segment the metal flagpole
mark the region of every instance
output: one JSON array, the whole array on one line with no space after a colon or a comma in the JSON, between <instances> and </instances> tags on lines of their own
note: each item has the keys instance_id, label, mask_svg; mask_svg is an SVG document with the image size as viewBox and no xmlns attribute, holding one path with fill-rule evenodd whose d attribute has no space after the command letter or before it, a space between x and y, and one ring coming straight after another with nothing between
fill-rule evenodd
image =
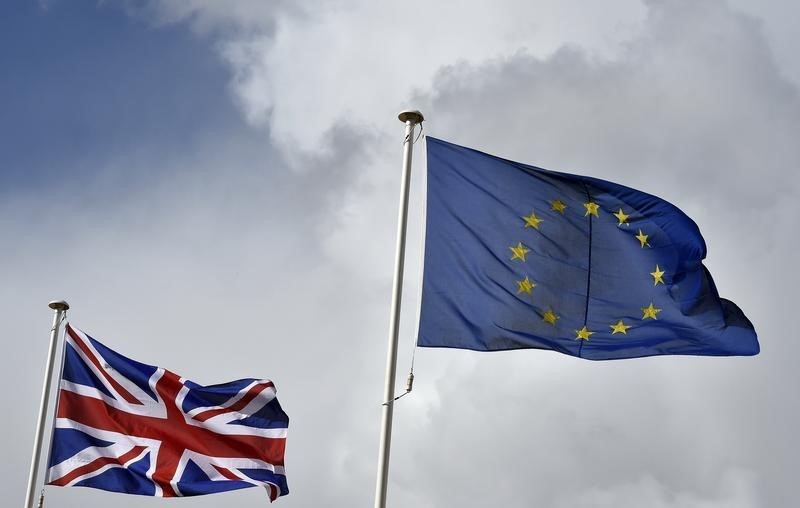
<instances>
[{"instance_id":1,"label":"metal flagpole","mask_svg":"<svg viewBox=\"0 0 800 508\"><path fill-rule=\"evenodd\" d=\"M386 366L384 400L383 406L378 469L374 508L386 508L386 499L394 398L394 391L396 372L396 359L397 351L403 278L408 202L415 126L422 123L424 117L419 111L407 110L401 112L398 116L399 120L406 124L404 147L403 167L399 208L394 277L390 319L390 328Z\"/></svg>"},{"instance_id":2,"label":"metal flagpole","mask_svg":"<svg viewBox=\"0 0 800 508\"><path fill-rule=\"evenodd\" d=\"M42 442L52 380L52 376L56 353L57 345L61 322L64 315L69 306L66 301L54 301L49 303L49 307L55 311L51 335L48 357L48 362L46 366L44 384L33 450L32 461L29 476L27 494L25 508L33 508L37 478L40 463Z\"/></svg>"}]
</instances>

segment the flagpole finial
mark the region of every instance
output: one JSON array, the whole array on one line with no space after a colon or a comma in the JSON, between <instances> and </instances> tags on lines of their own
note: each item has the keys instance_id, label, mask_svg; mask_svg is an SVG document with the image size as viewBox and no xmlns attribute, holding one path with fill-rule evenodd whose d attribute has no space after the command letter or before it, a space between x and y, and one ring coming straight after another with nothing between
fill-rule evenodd
<instances>
[{"instance_id":1,"label":"flagpole finial","mask_svg":"<svg viewBox=\"0 0 800 508\"><path fill-rule=\"evenodd\" d=\"M398 117L401 122L405 123L410 121L414 124L419 124L423 122L424 118L421 112L417 110L404 110L399 113Z\"/></svg>"},{"instance_id":2,"label":"flagpole finial","mask_svg":"<svg viewBox=\"0 0 800 508\"><path fill-rule=\"evenodd\" d=\"M54 310L60 310L65 311L69 309L70 308L69 304L65 301L64 300L61 300L57 301L53 301L49 302L48 307Z\"/></svg>"}]
</instances>

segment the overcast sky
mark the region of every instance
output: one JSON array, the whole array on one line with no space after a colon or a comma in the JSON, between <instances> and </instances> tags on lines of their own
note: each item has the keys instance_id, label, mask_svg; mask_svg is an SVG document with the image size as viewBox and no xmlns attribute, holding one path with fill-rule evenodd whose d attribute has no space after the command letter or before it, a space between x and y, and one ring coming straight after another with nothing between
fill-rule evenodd
<instances>
[{"instance_id":1,"label":"overcast sky","mask_svg":"<svg viewBox=\"0 0 800 508\"><path fill-rule=\"evenodd\" d=\"M751 358L662 357L597 363L537 350L494 353L425 349L416 351L415 390L396 404L388 505L428 508L510 507L599 508L742 508L795 506L800 458L796 310L800 134L800 33L795 29L800 9L790 0L613 0L602 2L523 0L442 2L141 0L119 1L11 0L0 5L0 294L7 366L1 371L5 460L0 463L0 498L22 505L52 316L47 301L66 298L71 322L123 354L207 385L244 377L270 377L291 420L286 457L290 493L277 506L371 506L374 493L403 134L396 112L412 107L426 114L425 133L529 164L613 180L667 198L697 221L708 245L707 263L723 296L736 302L756 325L763 353ZM418 300L424 137L416 144L408 258L398 372L400 390L410 365ZM167 501L75 488L48 488L48 507L160 506ZM179 502L188 506L266 506L264 491L249 489Z\"/></svg>"}]
</instances>

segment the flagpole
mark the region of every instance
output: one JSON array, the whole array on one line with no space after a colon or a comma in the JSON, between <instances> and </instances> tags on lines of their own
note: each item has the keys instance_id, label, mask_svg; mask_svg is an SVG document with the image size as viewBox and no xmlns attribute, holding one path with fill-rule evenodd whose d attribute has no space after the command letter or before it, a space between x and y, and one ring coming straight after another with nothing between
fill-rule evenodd
<instances>
[{"instance_id":1,"label":"flagpole","mask_svg":"<svg viewBox=\"0 0 800 508\"><path fill-rule=\"evenodd\" d=\"M66 301L51 301L48 306L55 311L54 316L48 355L48 362L46 366L44 383L35 438L25 506L27 508L33 508L34 504L35 492L41 455L41 449L52 380L52 376L55 360L58 338L62 319L69 306Z\"/></svg>"},{"instance_id":2,"label":"flagpole","mask_svg":"<svg viewBox=\"0 0 800 508\"><path fill-rule=\"evenodd\" d=\"M406 124L404 150L397 234L395 264L388 345L386 365L384 400L382 414L378 471L376 483L374 508L385 508L386 502L389 458L390 452L396 370L396 363L402 291L409 191L415 125L423 123L424 117L419 111L405 110L398 115L399 120Z\"/></svg>"}]
</instances>

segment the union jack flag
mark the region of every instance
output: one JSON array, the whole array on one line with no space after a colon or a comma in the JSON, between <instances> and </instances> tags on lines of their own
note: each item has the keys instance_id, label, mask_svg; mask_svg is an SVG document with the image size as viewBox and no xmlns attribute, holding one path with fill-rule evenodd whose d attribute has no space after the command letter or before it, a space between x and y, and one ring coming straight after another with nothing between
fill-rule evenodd
<instances>
[{"instance_id":1,"label":"union jack flag","mask_svg":"<svg viewBox=\"0 0 800 508\"><path fill-rule=\"evenodd\" d=\"M120 355L79 330L67 324L65 339L64 359L48 473L48 484L60 486L86 486L115 492L164 497L201 495L261 485L266 487L271 501L288 492L284 468L284 453L288 418L279 405L273 383L267 380L243 379L218 385L202 386L165 369L140 363Z\"/></svg>"}]
</instances>

